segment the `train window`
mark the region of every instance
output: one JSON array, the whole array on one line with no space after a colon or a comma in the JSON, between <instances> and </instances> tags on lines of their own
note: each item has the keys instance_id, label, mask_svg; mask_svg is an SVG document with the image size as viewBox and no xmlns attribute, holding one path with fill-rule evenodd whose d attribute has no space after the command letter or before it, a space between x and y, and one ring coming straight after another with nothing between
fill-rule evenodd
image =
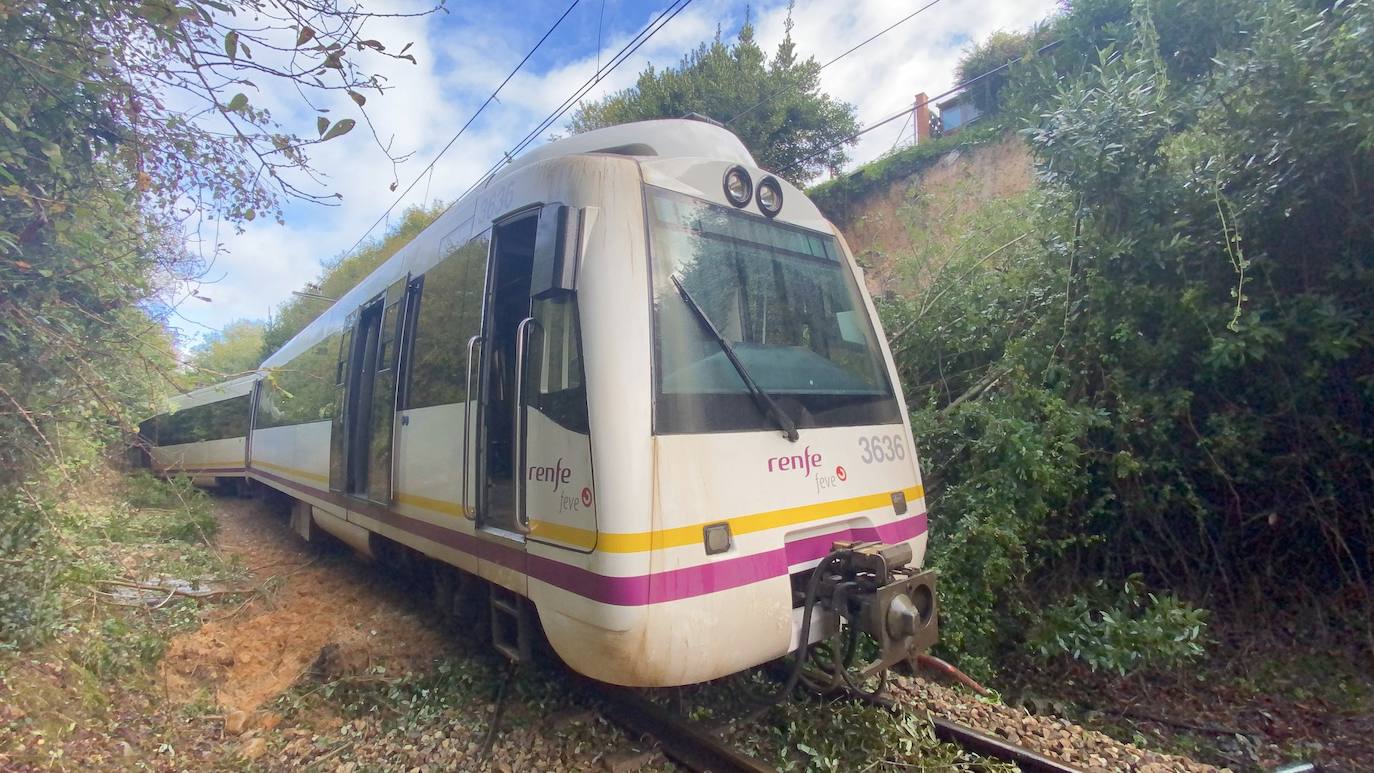
<instances>
[{"instance_id":1,"label":"train window","mask_svg":"<svg viewBox=\"0 0 1374 773\"><path fill-rule=\"evenodd\" d=\"M212 404L212 420L211 439L219 439L246 436L249 419L250 396L246 394Z\"/></svg>"},{"instance_id":2,"label":"train window","mask_svg":"<svg viewBox=\"0 0 1374 773\"><path fill-rule=\"evenodd\" d=\"M589 433L576 297L570 294L561 294L554 297L536 300L533 304L533 315L539 324L537 339L532 340L529 367L536 367L540 370L527 376L538 387L532 391L529 405L565 428L584 434Z\"/></svg>"},{"instance_id":3,"label":"train window","mask_svg":"<svg viewBox=\"0 0 1374 773\"><path fill-rule=\"evenodd\" d=\"M486 232L451 251L424 275L408 368L404 404L407 409L466 402L467 342L471 336L479 334L490 233Z\"/></svg>"},{"instance_id":4,"label":"train window","mask_svg":"<svg viewBox=\"0 0 1374 773\"><path fill-rule=\"evenodd\" d=\"M157 417L153 421L158 445L167 446L245 436L247 430L249 401L248 394L212 403L182 409Z\"/></svg>"},{"instance_id":5,"label":"train window","mask_svg":"<svg viewBox=\"0 0 1374 773\"><path fill-rule=\"evenodd\" d=\"M287 363L270 369L270 375L259 391L258 409L255 426L261 429L327 420L332 418L335 407L336 373L338 363L339 335L335 334L317 343Z\"/></svg>"},{"instance_id":6,"label":"train window","mask_svg":"<svg viewBox=\"0 0 1374 773\"><path fill-rule=\"evenodd\" d=\"M757 407L741 375L673 282L675 275L751 376L801 428L897 422L901 417L878 341L855 279L834 236L795 227L658 188L647 187L646 200L651 239L654 299L655 432L668 433L771 429L773 422Z\"/></svg>"}]
</instances>

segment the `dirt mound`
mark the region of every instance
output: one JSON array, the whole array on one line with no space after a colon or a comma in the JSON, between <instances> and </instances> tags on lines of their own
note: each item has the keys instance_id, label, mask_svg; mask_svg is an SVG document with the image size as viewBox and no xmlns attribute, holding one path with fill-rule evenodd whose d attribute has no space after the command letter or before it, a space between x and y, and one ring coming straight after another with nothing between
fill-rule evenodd
<instances>
[{"instance_id":1,"label":"dirt mound","mask_svg":"<svg viewBox=\"0 0 1374 773\"><path fill-rule=\"evenodd\" d=\"M293 536L282 519L267 512L261 502L221 501L216 511L221 525L217 546L223 551L240 556L250 575L248 582L264 590L250 603L171 641L162 665L162 675L171 697L187 703L208 687L227 716L251 717L258 707L284 691L313 666L325 679L365 672L375 665L396 672L428 663L446 652L445 636L414 610L418 606L391 583L378 582L378 569L348 557L322 558Z\"/></svg>"}]
</instances>

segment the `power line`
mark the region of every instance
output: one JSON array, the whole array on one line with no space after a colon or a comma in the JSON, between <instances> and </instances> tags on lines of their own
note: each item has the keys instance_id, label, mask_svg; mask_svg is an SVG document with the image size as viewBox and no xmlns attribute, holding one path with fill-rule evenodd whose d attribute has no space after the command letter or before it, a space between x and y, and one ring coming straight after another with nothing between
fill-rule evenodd
<instances>
[{"instance_id":1,"label":"power line","mask_svg":"<svg viewBox=\"0 0 1374 773\"><path fill-rule=\"evenodd\" d=\"M821 65L818 72L822 71L849 55L942 1L943 0L931 0L927 4L882 30ZM728 126L741 117L753 111L787 89L781 88L768 94L752 105L724 122Z\"/></svg>"},{"instance_id":2,"label":"power line","mask_svg":"<svg viewBox=\"0 0 1374 773\"><path fill-rule=\"evenodd\" d=\"M394 209L426 174L432 171L439 159L445 154L497 96L501 91L529 60L578 4L581 0L574 0L564 12L544 34L534 46L497 87L467 121L430 162L410 183L387 209L344 254L353 253L376 227L387 219Z\"/></svg>"},{"instance_id":3,"label":"power line","mask_svg":"<svg viewBox=\"0 0 1374 773\"><path fill-rule=\"evenodd\" d=\"M618 51L606 65L591 76L512 148L504 153L501 159L485 172L460 196L460 200L483 183L537 139L540 133L550 127L602 80L624 62L690 4L694 0L675 0Z\"/></svg>"},{"instance_id":4,"label":"power line","mask_svg":"<svg viewBox=\"0 0 1374 773\"><path fill-rule=\"evenodd\" d=\"M829 144L812 154L797 160L782 169L774 170L776 174L783 174L830 151L841 145L851 143L863 135L895 120L911 114L915 109L960 91L990 76L1007 69L1020 60L1014 59L955 86L941 93L908 107L834 143ZM1047 44L1034 52L1035 57L1062 44L1062 39Z\"/></svg>"}]
</instances>

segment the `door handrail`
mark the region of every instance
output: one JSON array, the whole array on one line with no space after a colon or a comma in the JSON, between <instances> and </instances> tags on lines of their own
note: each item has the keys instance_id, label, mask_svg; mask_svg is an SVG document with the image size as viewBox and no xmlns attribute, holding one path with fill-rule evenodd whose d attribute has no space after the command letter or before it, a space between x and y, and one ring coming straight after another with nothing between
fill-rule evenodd
<instances>
[{"instance_id":1,"label":"door handrail","mask_svg":"<svg viewBox=\"0 0 1374 773\"><path fill-rule=\"evenodd\" d=\"M476 519L475 501L473 507L469 508L468 497L470 469L469 451L474 440L474 434L470 419L473 400L472 385L473 354L475 346L482 341L482 335L472 335L467 342L467 355L465 385L464 420L462 463L462 490L461 495L462 515L472 521Z\"/></svg>"},{"instance_id":2,"label":"door handrail","mask_svg":"<svg viewBox=\"0 0 1374 773\"><path fill-rule=\"evenodd\" d=\"M538 324L533 317L526 317L519 324L516 330L516 346L514 392L515 422L513 444L513 473L517 478L515 488L515 525L518 532L528 534L531 530L525 506L526 495L525 454L526 414L524 402L528 330L532 323Z\"/></svg>"}]
</instances>

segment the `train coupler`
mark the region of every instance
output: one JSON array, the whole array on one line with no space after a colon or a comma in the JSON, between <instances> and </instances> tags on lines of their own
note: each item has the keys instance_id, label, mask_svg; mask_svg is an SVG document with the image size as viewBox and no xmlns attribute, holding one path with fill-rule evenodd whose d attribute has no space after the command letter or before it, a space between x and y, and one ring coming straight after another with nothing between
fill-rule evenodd
<instances>
[{"instance_id":1,"label":"train coupler","mask_svg":"<svg viewBox=\"0 0 1374 773\"><path fill-rule=\"evenodd\" d=\"M888 544L876 542L836 542L823 565L826 570L820 579L819 598L829 599L831 609L845 618L848 625L872 638L878 649L877 657L861 670L864 676L876 675L934 645L937 639L936 572L910 567L914 554L908 543Z\"/></svg>"}]
</instances>

